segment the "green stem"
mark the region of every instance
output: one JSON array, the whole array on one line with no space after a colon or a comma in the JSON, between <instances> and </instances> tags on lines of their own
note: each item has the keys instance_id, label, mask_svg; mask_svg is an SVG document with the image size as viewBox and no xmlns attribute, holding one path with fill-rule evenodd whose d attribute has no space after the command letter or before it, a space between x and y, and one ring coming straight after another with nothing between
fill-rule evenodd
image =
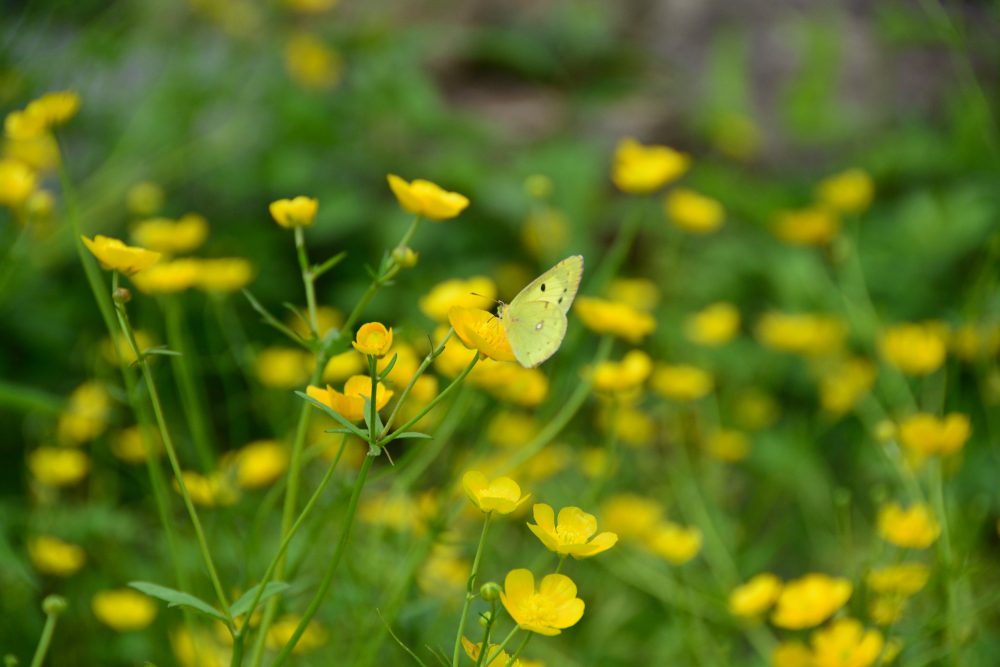
<instances>
[{"instance_id":1,"label":"green stem","mask_svg":"<svg viewBox=\"0 0 1000 667\"><path fill-rule=\"evenodd\" d=\"M361 492L375 457L370 455L366 456L353 488L340 538L331 559L326 572L315 594L300 620L292 636L276 657L270 667L278 667L285 663L322 603L333 580L334 575L344 553L350 536Z\"/></svg>"},{"instance_id":2,"label":"green stem","mask_svg":"<svg viewBox=\"0 0 1000 667\"><path fill-rule=\"evenodd\" d=\"M230 667L239 667L242 663L245 644L245 636L240 630L233 635L233 648L230 663Z\"/></svg>"},{"instance_id":3,"label":"green stem","mask_svg":"<svg viewBox=\"0 0 1000 667\"><path fill-rule=\"evenodd\" d=\"M518 648L515 652L505 664L505 667L511 667L518 659L526 646L530 640L534 633L529 632L525 636Z\"/></svg>"},{"instance_id":4,"label":"green stem","mask_svg":"<svg viewBox=\"0 0 1000 667\"><path fill-rule=\"evenodd\" d=\"M498 606L496 601L494 600L491 605L490 617L485 625L483 635L483 639L481 643L478 657L476 660L475 667L481 667L488 653L489 641L491 637L492 630L497 620Z\"/></svg>"},{"instance_id":5,"label":"green stem","mask_svg":"<svg viewBox=\"0 0 1000 667\"><path fill-rule=\"evenodd\" d=\"M195 531L198 544L216 595L224 613L229 617L229 608L227 599L208 546L200 520L184 481L182 471L163 411L159 395L148 363L138 346L124 304L119 302L116 306L117 315L122 332L136 357L146 384L153 410L163 443L166 452L185 506ZM118 285L118 271L113 273L113 284L112 293L116 292Z\"/></svg>"},{"instance_id":6,"label":"green stem","mask_svg":"<svg viewBox=\"0 0 1000 667\"><path fill-rule=\"evenodd\" d=\"M30 665L30 667L42 667L45 658L51 642L57 622L58 614L52 613L47 613L45 623L37 647Z\"/></svg>"},{"instance_id":7,"label":"green stem","mask_svg":"<svg viewBox=\"0 0 1000 667\"><path fill-rule=\"evenodd\" d=\"M481 647L481 655L484 653L488 653L485 664L489 665L493 659L501 654L520 628L518 625L515 625L510 632L504 639L495 649L491 651L489 646L485 646Z\"/></svg>"},{"instance_id":8,"label":"green stem","mask_svg":"<svg viewBox=\"0 0 1000 667\"><path fill-rule=\"evenodd\" d=\"M421 219L419 215L415 215L403 237L397 245L398 248L402 248L407 247L415 233Z\"/></svg>"},{"instance_id":9,"label":"green stem","mask_svg":"<svg viewBox=\"0 0 1000 667\"><path fill-rule=\"evenodd\" d=\"M371 387L369 399L369 427L368 432L369 436L368 440L371 453L374 454L380 451L377 446L380 435L377 419L378 385L378 377L377 364L374 356L368 355L368 362L370 375Z\"/></svg>"},{"instance_id":10,"label":"green stem","mask_svg":"<svg viewBox=\"0 0 1000 667\"><path fill-rule=\"evenodd\" d=\"M481 559L483 554L492 517L492 512L486 512L483 528L475 555L471 571L467 583L467 589L453 649L452 667L459 667L459 659L461 647L461 642L464 632L469 608L476 595L475 590L475 585Z\"/></svg>"},{"instance_id":11,"label":"green stem","mask_svg":"<svg viewBox=\"0 0 1000 667\"><path fill-rule=\"evenodd\" d=\"M562 405L559 411L536 435L531 441L524 446L502 466L498 474L506 474L532 458L550 442L559 435L580 408L592 388L592 380L586 377L579 380L572 394ZM606 360L610 353L614 338L606 335L601 341L592 363L596 365Z\"/></svg>"},{"instance_id":12,"label":"green stem","mask_svg":"<svg viewBox=\"0 0 1000 667\"><path fill-rule=\"evenodd\" d=\"M556 570L555 571L556 574L560 573L567 559L567 554L559 554L559 558Z\"/></svg>"},{"instance_id":13,"label":"green stem","mask_svg":"<svg viewBox=\"0 0 1000 667\"><path fill-rule=\"evenodd\" d=\"M949 524L944 496L943 472L940 457L935 457L931 464L931 496L935 511L941 526L941 534L938 544L938 555L942 565L944 580L946 600L945 614L946 618L946 637L951 664L957 667L963 664L961 657L962 646L957 615L957 592L954 576L954 559Z\"/></svg>"},{"instance_id":14,"label":"green stem","mask_svg":"<svg viewBox=\"0 0 1000 667\"><path fill-rule=\"evenodd\" d=\"M305 245L304 232L302 226L295 226L294 231L295 245L302 278L305 290L309 320L310 329L315 339L320 338L316 300L315 295L314 278L311 271Z\"/></svg>"},{"instance_id":15,"label":"green stem","mask_svg":"<svg viewBox=\"0 0 1000 667\"><path fill-rule=\"evenodd\" d=\"M204 472L210 472L215 466L212 442L211 430L204 407L207 403L196 380L196 374L192 366L194 356L185 333L186 325L181 305L174 295L169 295L161 301L166 318L167 337L170 348L181 354L171 357L171 363L178 381L178 387L184 412L187 417L198 458Z\"/></svg>"},{"instance_id":16,"label":"green stem","mask_svg":"<svg viewBox=\"0 0 1000 667\"><path fill-rule=\"evenodd\" d=\"M412 418L392 433L384 436L378 444L383 447L418 422L449 394L452 390L458 387L479 361L478 351L470 362L460 374L443 390Z\"/></svg>"},{"instance_id":17,"label":"green stem","mask_svg":"<svg viewBox=\"0 0 1000 667\"><path fill-rule=\"evenodd\" d=\"M625 220L620 227L614 241L588 282L587 289L587 294L600 294L610 281L617 273L634 242L643 221L646 205L645 200L634 200L631 204L631 208Z\"/></svg>"},{"instance_id":18,"label":"green stem","mask_svg":"<svg viewBox=\"0 0 1000 667\"><path fill-rule=\"evenodd\" d=\"M443 352L448 341L454 333L454 328L449 328L448 332L438 345L427 354L420 364L401 394L386 421L384 427L384 431L388 432L401 406L405 401L419 377L424 373L435 358L436 358Z\"/></svg>"}]
</instances>

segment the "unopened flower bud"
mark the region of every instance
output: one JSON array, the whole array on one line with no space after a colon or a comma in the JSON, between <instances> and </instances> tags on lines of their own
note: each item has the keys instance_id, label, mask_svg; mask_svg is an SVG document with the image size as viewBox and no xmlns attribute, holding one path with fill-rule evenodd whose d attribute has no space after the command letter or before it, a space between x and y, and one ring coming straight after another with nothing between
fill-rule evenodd
<instances>
[{"instance_id":1,"label":"unopened flower bud","mask_svg":"<svg viewBox=\"0 0 1000 667\"><path fill-rule=\"evenodd\" d=\"M484 601L491 602L495 601L500 598L501 588L496 582L487 582L481 586L480 593L481 596Z\"/></svg>"},{"instance_id":2,"label":"unopened flower bud","mask_svg":"<svg viewBox=\"0 0 1000 667\"><path fill-rule=\"evenodd\" d=\"M130 290L124 287L119 287L114 290L113 295L113 300L117 303L128 303L131 299L132 296Z\"/></svg>"},{"instance_id":3,"label":"unopened flower bud","mask_svg":"<svg viewBox=\"0 0 1000 667\"><path fill-rule=\"evenodd\" d=\"M399 246L394 249L392 253L392 257L396 264L403 268L411 268L416 265L419 257L417 253L407 246Z\"/></svg>"},{"instance_id":4,"label":"unopened flower bud","mask_svg":"<svg viewBox=\"0 0 1000 667\"><path fill-rule=\"evenodd\" d=\"M67 608L67 603L66 599L58 595L50 595L43 599L42 608L45 614L50 615L57 616L63 613Z\"/></svg>"}]
</instances>

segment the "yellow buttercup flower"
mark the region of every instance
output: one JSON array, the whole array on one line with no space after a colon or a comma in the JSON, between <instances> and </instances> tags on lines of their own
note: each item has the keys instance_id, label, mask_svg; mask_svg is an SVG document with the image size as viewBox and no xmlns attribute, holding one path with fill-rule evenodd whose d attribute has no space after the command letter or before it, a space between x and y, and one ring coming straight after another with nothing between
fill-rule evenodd
<instances>
[{"instance_id":1,"label":"yellow buttercup flower","mask_svg":"<svg viewBox=\"0 0 1000 667\"><path fill-rule=\"evenodd\" d=\"M208 223L204 217L195 213L188 213L175 221L165 218L153 218L141 221L136 225L131 234L134 241L138 244L149 249L166 254L173 254L190 252L201 246L208 236Z\"/></svg>"},{"instance_id":2,"label":"yellow buttercup flower","mask_svg":"<svg viewBox=\"0 0 1000 667\"><path fill-rule=\"evenodd\" d=\"M825 245L835 238L839 231L841 225L840 220L833 211L824 207L812 207L801 209L784 211L776 216L772 231L777 238L791 245L802 246L814 246Z\"/></svg>"},{"instance_id":3,"label":"yellow buttercup flower","mask_svg":"<svg viewBox=\"0 0 1000 667\"><path fill-rule=\"evenodd\" d=\"M653 316L624 303L593 297L580 296L575 301L573 310L587 328L599 334L607 334L622 338L636 345L656 328L656 321Z\"/></svg>"},{"instance_id":4,"label":"yellow buttercup flower","mask_svg":"<svg viewBox=\"0 0 1000 667\"><path fill-rule=\"evenodd\" d=\"M888 503L880 509L877 522L879 534L887 541L901 548L914 549L926 549L934 543L940 534L942 528L928 506L922 503L915 503L905 509L897 503Z\"/></svg>"},{"instance_id":5,"label":"yellow buttercup flower","mask_svg":"<svg viewBox=\"0 0 1000 667\"><path fill-rule=\"evenodd\" d=\"M126 206L130 213L139 216L147 216L155 214L162 208L165 200L165 195L162 187L152 181L142 181L130 187L126 193Z\"/></svg>"},{"instance_id":6,"label":"yellow buttercup flower","mask_svg":"<svg viewBox=\"0 0 1000 667\"><path fill-rule=\"evenodd\" d=\"M323 371L322 380L327 383L341 383L351 376L362 373L367 366L365 357L353 348L330 358ZM302 360L310 367L313 361L307 353ZM379 372L389 360L384 358L379 363ZM395 374L395 367L389 378Z\"/></svg>"},{"instance_id":7,"label":"yellow buttercup flower","mask_svg":"<svg viewBox=\"0 0 1000 667\"><path fill-rule=\"evenodd\" d=\"M769 573L763 573L755 576L745 583L733 589L728 598L728 609L733 615L748 618L758 617L770 609L781 593L782 584L779 578Z\"/></svg>"},{"instance_id":8,"label":"yellow buttercup flower","mask_svg":"<svg viewBox=\"0 0 1000 667\"><path fill-rule=\"evenodd\" d=\"M293 36L286 45L284 52L285 68L291 78L305 89L322 90L333 88L341 80L344 67L343 60L340 54L317 37L308 33L300 33Z\"/></svg>"},{"instance_id":9,"label":"yellow buttercup flower","mask_svg":"<svg viewBox=\"0 0 1000 667\"><path fill-rule=\"evenodd\" d=\"M726 302L718 302L710 305L702 310L687 317L684 324L685 336L694 343L708 347L715 347L725 344L738 334L740 325L740 314L738 310L733 304Z\"/></svg>"},{"instance_id":10,"label":"yellow buttercup flower","mask_svg":"<svg viewBox=\"0 0 1000 667\"><path fill-rule=\"evenodd\" d=\"M460 593L464 594L471 566L469 561L459 556L457 550L449 546L437 543L422 568L417 578L417 583L423 592L439 597L447 601L454 601L456 595Z\"/></svg>"},{"instance_id":11,"label":"yellow buttercup flower","mask_svg":"<svg viewBox=\"0 0 1000 667\"><path fill-rule=\"evenodd\" d=\"M655 528L646 537L646 546L654 553L662 557L674 565L681 565L689 561L697 555L701 548L703 540L701 531L695 527L686 527L667 520Z\"/></svg>"},{"instance_id":12,"label":"yellow buttercup flower","mask_svg":"<svg viewBox=\"0 0 1000 667\"><path fill-rule=\"evenodd\" d=\"M719 429L710 434L706 440L706 449L711 456L721 461L733 463L743 460L749 455L750 443L748 436L741 431L730 429Z\"/></svg>"},{"instance_id":13,"label":"yellow buttercup flower","mask_svg":"<svg viewBox=\"0 0 1000 667\"><path fill-rule=\"evenodd\" d=\"M27 201L37 186L38 182L35 172L20 161L8 159L0 159L0 205L15 208L19 207Z\"/></svg>"},{"instance_id":14,"label":"yellow buttercup flower","mask_svg":"<svg viewBox=\"0 0 1000 667\"><path fill-rule=\"evenodd\" d=\"M520 486L513 480L507 477L500 477L490 481L483 473L475 470L469 470L463 475L462 484L467 495L474 505L486 513L495 512L502 515L509 514L515 511L529 499L530 494L521 495Z\"/></svg>"},{"instance_id":15,"label":"yellow buttercup flower","mask_svg":"<svg viewBox=\"0 0 1000 667\"><path fill-rule=\"evenodd\" d=\"M79 450L59 447L40 447L28 454L28 467L32 474L39 482L51 486L67 486L75 484L84 478L90 470L90 461L88 456Z\"/></svg>"},{"instance_id":16,"label":"yellow buttercup flower","mask_svg":"<svg viewBox=\"0 0 1000 667\"><path fill-rule=\"evenodd\" d=\"M101 435L106 428L111 409L111 398L102 384L96 381L89 381L82 384L71 393L66 409L60 416L57 429L59 440L61 444L78 444L90 441Z\"/></svg>"},{"instance_id":17,"label":"yellow buttercup flower","mask_svg":"<svg viewBox=\"0 0 1000 667\"><path fill-rule=\"evenodd\" d=\"M876 376L875 368L872 363L865 359L859 358L851 358L840 362L821 377L819 389L820 393L820 404L825 411L835 415L841 415L852 409L869 391L875 382Z\"/></svg>"},{"instance_id":18,"label":"yellow buttercup flower","mask_svg":"<svg viewBox=\"0 0 1000 667\"><path fill-rule=\"evenodd\" d=\"M60 160L60 154L58 144L51 134L46 133L32 138L20 140L8 138L3 142L2 153L4 158L27 167L34 172L48 172L58 167ZM39 194L37 190L32 194ZM31 178L36 178L34 173Z\"/></svg>"},{"instance_id":19,"label":"yellow buttercup flower","mask_svg":"<svg viewBox=\"0 0 1000 667\"><path fill-rule=\"evenodd\" d=\"M617 543L618 537L614 533L605 532L595 535L597 528L597 521L594 516L576 507L565 507L560 510L556 520L552 506L540 503L533 506L534 524L528 523L529 529L540 539L547 549L563 556L569 555L577 559L590 557L609 549Z\"/></svg>"},{"instance_id":20,"label":"yellow buttercup flower","mask_svg":"<svg viewBox=\"0 0 1000 667\"><path fill-rule=\"evenodd\" d=\"M495 315L488 311L454 306L449 310L448 317L449 321L454 329L456 335L465 347L479 351L481 356L498 361L514 362L516 359L501 322Z\"/></svg>"},{"instance_id":21,"label":"yellow buttercup flower","mask_svg":"<svg viewBox=\"0 0 1000 667\"><path fill-rule=\"evenodd\" d=\"M289 461L289 452L285 446L275 440L260 440L248 444L236 452L234 458L234 463L236 474L236 484L245 489L254 489L268 486L274 483L287 469Z\"/></svg>"},{"instance_id":22,"label":"yellow buttercup flower","mask_svg":"<svg viewBox=\"0 0 1000 667\"><path fill-rule=\"evenodd\" d=\"M917 413L906 418L900 422L898 436L901 444L909 451L920 456L949 455L961 450L971 435L971 425L968 416L960 413L951 413L942 418L926 413Z\"/></svg>"},{"instance_id":23,"label":"yellow buttercup flower","mask_svg":"<svg viewBox=\"0 0 1000 667\"><path fill-rule=\"evenodd\" d=\"M280 347L276 346L264 349L258 356L255 365L257 377L265 387L280 389L291 389L300 387L307 382L314 363L313 357L306 351L299 348Z\"/></svg>"},{"instance_id":24,"label":"yellow buttercup flower","mask_svg":"<svg viewBox=\"0 0 1000 667\"><path fill-rule=\"evenodd\" d=\"M627 138L620 141L615 152L612 173L612 180L621 191L634 194L644 194L652 192L683 175L688 169L691 161L688 155L663 145L644 145L633 139Z\"/></svg>"},{"instance_id":25,"label":"yellow buttercup flower","mask_svg":"<svg viewBox=\"0 0 1000 667\"><path fill-rule=\"evenodd\" d=\"M99 261L105 270L115 270L131 276L152 266L160 259L161 254L141 248L128 246L118 239L97 235L92 240L86 237L81 237L84 243L90 251Z\"/></svg>"},{"instance_id":26,"label":"yellow buttercup flower","mask_svg":"<svg viewBox=\"0 0 1000 667\"><path fill-rule=\"evenodd\" d=\"M559 635L563 629L573 626L582 618L585 606L583 601L576 597L577 587L569 577L559 574L545 575L536 591L534 577L529 569L516 569L509 572L505 579L504 589L501 593L501 601L508 612L521 629L548 636Z\"/></svg>"},{"instance_id":27,"label":"yellow buttercup flower","mask_svg":"<svg viewBox=\"0 0 1000 667\"><path fill-rule=\"evenodd\" d=\"M361 326L352 345L356 350L362 354L379 358L384 357L392 346L393 340L392 328L387 328L380 322L370 322Z\"/></svg>"},{"instance_id":28,"label":"yellow buttercup flower","mask_svg":"<svg viewBox=\"0 0 1000 667\"><path fill-rule=\"evenodd\" d=\"M661 295L659 287L651 280L644 278L631 278L619 277L612 280L607 289L606 296L610 301L624 303L636 309L646 311L654 311L659 302Z\"/></svg>"},{"instance_id":29,"label":"yellow buttercup flower","mask_svg":"<svg viewBox=\"0 0 1000 667\"><path fill-rule=\"evenodd\" d=\"M650 384L651 388L664 397L678 401L693 401L708 395L712 390L714 385L712 377L708 372L691 365L671 365L659 364L653 372Z\"/></svg>"},{"instance_id":30,"label":"yellow buttercup flower","mask_svg":"<svg viewBox=\"0 0 1000 667\"><path fill-rule=\"evenodd\" d=\"M336 6L340 0L283 0L283 4L291 10L305 14L317 14L325 12Z\"/></svg>"},{"instance_id":31,"label":"yellow buttercup flower","mask_svg":"<svg viewBox=\"0 0 1000 667\"><path fill-rule=\"evenodd\" d=\"M896 595L905 597L912 596L925 587L930 575L930 569L926 564L915 562L907 562L872 570L866 577L867 586L874 592L887 595Z\"/></svg>"},{"instance_id":32,"label":"yellow buttercup flower","mask_svg":"<svg viewBox=\"0 0 1000 667\"><path fill-rule=\"evenodd\" d=\"M282 199L272 202L269 206L269 210L274 221L284 228L305 227L310 226L314 223L318 210L318 199L302 196L297 196L292 199Z\"/></svg>"},{"instance_id":33,"label":"yellow buttercup flower","mask_svg":"<svg viewBox=\"0 0 1000 667\"><path fill-rule=\"evenodd\" d=\"M868 606L868 613L870 618L875 624L883 626L893 625L901 619L907 605L907 598L899 595L877 595L870 599Z\"/></svg>"},{"instance_id":34,"label":"yellow buttercup flower","mask_svg":"<svg viewBox=\"0 0 1000 667\"><path fill-rule=\"evenodd\" d=\"M947 351L946 347L947 333L946 328L939 322L926 322L922 323L899 324L889 327L882 334L879 341L880 353L885 361L908 375L926 375L935 371L944 363Z\"/></svg>"},{"instance_id":35,"label":"yellow buttercup flower","mask_svg":"<svg viewBox=\"0 0 1000 667\"><path fill-rule=\"evenodd\" d=\"M636 447L645 447L652 441L656 426L649 414L628 404L633 396L627 394L618 396L621 400L615 405L602 405L597 416L597 424L604 433L614 432L616 437L624 444Z\"/></svg>"},{"instance_id":36,"label":"yellow buttercup flower","mask_svg":"<svg viewBox=\"0 0 1000 667\"><path fill-rule=\"evenodd\" d=\"M624 539L630 539L641 540L648 536L660 524L663 513L663 507L657 501L633 494L618 494L607 500L602 507L600 513L602 522L606 528Z\"/></svg>"},{"instance_id":37,"label":"yellow buttercup flower","mask_svg":"<svg viewBox=\"0 0 1000 667\"><path fill-rule=\"evenodd\" d=\"M196 285L199 289L212 293L226 293L238 291L247 286L254 279L254 268L252 263L247 259L236 257L230 258L206 259L199 260L196 281Z\"/></svg>"},{"instance_id":38,"label":"yellow buttercup flower","mask_svg":"<svg viewBox=\"0 0 1000 667\"><path fill-rule=\"evenodd\" d=\"M270 650L275 651L279 650L289 642L301 620L300 615L290 614L277 619L271 626L267 634L266 644ZM309 622L295 647L291 652L295 655L300 655L314 651L327 643L328 635L318 621L313 620Z\"/></svg>"},{"instance_id":39,"label":"yellow buttercup flower","mask_svg":"<svg viewBox=\"0 0 1000 667\"><path fill-rule=\"evenodd\" d=\"M193 503L206 507L220 507L234 505L238 499L238 491L233 485L233 479L224 471L219 470L206 475L193 471L182 471L182 477L186 488ZM175 491L181 492L176 479L173 484Z\"/></svg>"},{"instance_id":40,"label":"yellow buttercup flower","mask_svg":"<svg viewBox=\"0 0 1000 667\"><path fill-rule=\"evenodd\" d=\"M463 195L445 190L436 184L427 180L419 179L409 182L394 174L388 174L387 179L390 188L396 197L401 207L408 212L436 221L440 221L457 217L469 204L469 199Z\"/></svg>"},{"instance_id":41,"label":"yellow buttercup flower","mask_svg":"<svg viewBox=\"0 0 1000 667\"><path fill-rule=\"evenodd\" d=\"M786 583L778 598L776 608L771 618L772 622L780 627L792 630L798 630L817 626L829 618L847 602L852 593L852 586L849 580L832 577L819 573L813 573Z\"/></svg>"},{"instance_id":42,"label":"yellow buttercup flower","mask_svg":"<svg viewBox=\"0 0 1000 667\"><path fill-rule=\"evenodd\" d=\"M725 217L725 210L720 202L689 189L677 187L671 190L667 195L664 201L664 209L667 216L675 226L694 234L707 234L716 230L723 224Z\"/></svg>"},{"instance_id":43,"label":"yellow buttercup flower","mask_svg":"<svg viewBox=\"0 0 1000 667\"><path fill-rule=\"evenodd\" d=\"M133 364L136 360L135 353L123 334L116 333L114 340L110 337L102 340L100 346L102 356L110 364L116 366L122 363ZM135 341L140 352L155 346L154 338L146 331L138 329L134 331Z\"/></svg>"},{"instance_id":44,"label":"yellow buttercup flower","mask_svg":"<svg viewBox=\"0 0 1000 667\"><path fill-rule=\"evenodd\" d=\"M781 641L774 649L771 656L771 667L814 667L812 657L812 653L806 645L800 641L795 640Z\"/></svg>"},{"instance_id":45,"label":"yellow buttercup flower","mask_svg":"<svg viewBox=\"0 0 1000 667\"><path fill-rule=\"evenodd\" d=\"M836 620L828 627L815 631L810 638L813 651L813 666L818 667L868 667L878 660L884 645L884 639L878 630L866 630L858 620L850 618L842 618Z\"/></svg>"},{"instance_id":46,"label":"yellow buttercup flower","mask_svg":"<svg viewBox=\"0 0 1000 667\"><path fill-rule=\"evenodd\" d=\"M72 91L58 91L45 94L29 103L25 110L28 115L42 121L44 127L48 128L62 124L73 118L76 114L80 106L80 98L78 94Z\"/></svg>"},{"instance_id":47,"label":"yellow buttercup flower","mask_svg":"<svg viewBox=\"0 0 1000 667\"><path fill-rule=\"evenodd\" d=\"M493 280L484 276L476 276L468 279L454 279L445 281L434 286L428 294L420 298L418 304L421 311L433 320L440 322L447 322L450 308L459 307L473 309L486 310L494 306L498 288Z\"/></svg>"},{"instance_id":48,"label":"yellow buttercup flower","mask_svg":"<svg viewBox=\"0 0 1000 667\"><path fill-rule=\"evenodd\" d=\"M511 656L504 650L500 649L499 644L489 644L487 650L487 654L482 664L486 667L524 667L520 659L516 659L510 662ZM463 635L462 640L463 648L467 656L478 665L480 656L482 649L482 643L475 644Z\"/></svg>"},{"instance_id":49,"label":"yellow buttercup flower","mask_svg":"<svg viewBox=\"0 0 1000 667\"><path fill-rule=\"evenodd\" d=\"M128 463L143 463L151 450L154 455L158 456L162 449L162 442L156 432L150 431L148 437L152 439L152 443L147 442L147 438L138 426L133 426L120 431L110 442L110 450L116 457Z\"/></svg>"},{"instance_id":50,"label":"yellow buttercup flower","mask_svg":"<svg viewBox=\"0 0 1000 667\"><path fill-rule=\"evenodd\" d=\"M310 385L307 389L307 395L319 401L352 422L361 421L365 416L365 398L371 398L371 378L364 375L356 375L349 378L345 383L343 393L337 391L327 385L326 389ZM395 393L387 388L379 381L376 387L375 407L378 411L382 410Z\"/></svg>"},{"instance_id":51,"label":"yellow buttercup flower","mask_svg":"<svg viewBox=\"0 0 1000 667\"><path fill-rule=\"evenodd\" d=\"M86 559L85 552L80 546L66 542L53 536L42 535L29 538L27 546L30 559L37 570L44 574L62 577L70 576L79 570L83 565Z\"/></svg>"},{"instance_id":52,"label":"yellow buttercup flower","mask_svg":"<svg viewBox=\"0 0 1000 667\"><path fill-rule=\"evenodd\" d=\"M599 363L588 369L595 391L610 394L628 394L637 392L652 372L652 361L648 354L640 350L631 350L625 354L620 362L607 361Z\"/></svg>"},{"instance_id":53,"label":"yellow buttercup flower","mask_svg":"<svg viewBox=\"0 0 1000 667\"><path fill-rule=\"evenodd\" d=\"M150 625L157 615L157 609L154 601L137 591L129 589L98 591L91 600L92 611L99 621L117 632L129 632L143 629Z\"/></svg>"},{"instance_id":54,"label":"yellow buttercup flower","mask_svg":"<svg viewBox=\"0 0 1000 667\"><path fill-rule=\"evenodd\" d=\"M767 312L758 320L755 331L757 338L763 345L779 351L808 356L816 356L833 353L842 348L847 331L846 326L838 319L832 316L809 314L794 314L774 312Z\"/></svg>"},{"instance_id":55,"label":"yellow buttercup flower","mask_svg":"<svg viewBox=\"0 0 1000 667\"><path fill-rule=\"evenodd\" d=\"M192 259L179 259L171 261L158 263L131 278L141 292L149 294L174 294L194 287L200 274L200 261Z\"/></svg>"},{"instance_id":56,"label":"yellow buttercup flower","mask_svg":"<svg viewBox=\"0 0 1000 667\"><path fill-rule=\"evenodd\" d=\"M869 174L862 169L852 168L829 177L820 182L816 191L817 199L826 206L841 213L852 214L864 212L871 204L874 194L874 184Z\"/></svg>"},{"instance_id":57,"label":"yellow buttercup flower","mask_svg":"<svg viewBox=\"0 0 1000 667\"><path fill-rule=\"evenodd\" d=\"M390 384L399 387L405 387L415 375L420 363L414 348L405 342L397 342L385 357L377 362L377 370L382 373L394 356L396 360L390 372L385 378Z\"/></svg>"},{"instance_id":58,"label":"yellow buttercup flower","mask_svg":"<svg viewBox=\"0 0 1000 667\"><path fill-rule=\"evenodd\" d=\"M28 113L25 110L11 111L5 118L4 123L4 129L6 136L15 141L29 141L44 135L47 129L42 118Z\"/></svg>"}]
</instances>

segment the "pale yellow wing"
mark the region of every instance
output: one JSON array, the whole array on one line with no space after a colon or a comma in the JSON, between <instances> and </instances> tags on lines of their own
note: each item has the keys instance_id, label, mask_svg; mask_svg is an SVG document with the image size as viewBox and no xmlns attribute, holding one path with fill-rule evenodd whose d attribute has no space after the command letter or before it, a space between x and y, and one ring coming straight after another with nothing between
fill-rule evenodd
<instances>
[{"instance_id":1,"label":"pale yellow wing","mask_svg":"<svg viewBox=\"0 0 1000 667\"><path fill-rule=\"evenodd\" d=\"M528 368L533 368L544 362L558 350L564 338L567 327L567 319L559 304L549 301L520 302L515 309L513 304L503 310L501 319L509 342L516 358L521 365Z\"/></svg>"},{"instance_id":2,"label":"pale yellow wing","mask_svg":"<svg viewBox=\"0 0 1000 667\"><path fill-rule=\"evenodd\" d=\"M530 302L545 302L552 303L558 307L564 315L567 313L578 291L584 269L584 258L580 255L573 255L559 262L530 283L510 302L509 309L516 311L523 304Z\"/></svg>"}]
</instances>

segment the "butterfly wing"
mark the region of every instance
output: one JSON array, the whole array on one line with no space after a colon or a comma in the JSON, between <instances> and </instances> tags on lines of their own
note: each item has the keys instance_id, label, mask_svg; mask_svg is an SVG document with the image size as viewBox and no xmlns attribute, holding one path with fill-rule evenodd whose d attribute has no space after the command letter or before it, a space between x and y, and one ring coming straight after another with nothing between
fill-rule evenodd
<instances>
[{"instance_id":1,"label":"butterfly wing","mask_svg":"<svg viewBox=\"0 0 1000 667\"><path fill-rule=\"evenodd\" d=\"M567 330L567 319L559 304L551 301L530 301L519 303L515 309L513 303L504 311L502 321L507 337L516 358L521 365L527 368L533 368L544 362L559 349Z\"/></svg>"},{"instance_id":2,"label":"butterfly wing","mask_svg":"<svg viewBox=\"0 0 1000 667\"><path fill-rule=\"evenodd\" d=\"M545 302L555 304L565 317L578 291L584 269L584 260L582 256L576 254L561 261L527 285L511 302L509 308L515 312L524 304L528 302Z\"/></svg>"}]
</instances>

